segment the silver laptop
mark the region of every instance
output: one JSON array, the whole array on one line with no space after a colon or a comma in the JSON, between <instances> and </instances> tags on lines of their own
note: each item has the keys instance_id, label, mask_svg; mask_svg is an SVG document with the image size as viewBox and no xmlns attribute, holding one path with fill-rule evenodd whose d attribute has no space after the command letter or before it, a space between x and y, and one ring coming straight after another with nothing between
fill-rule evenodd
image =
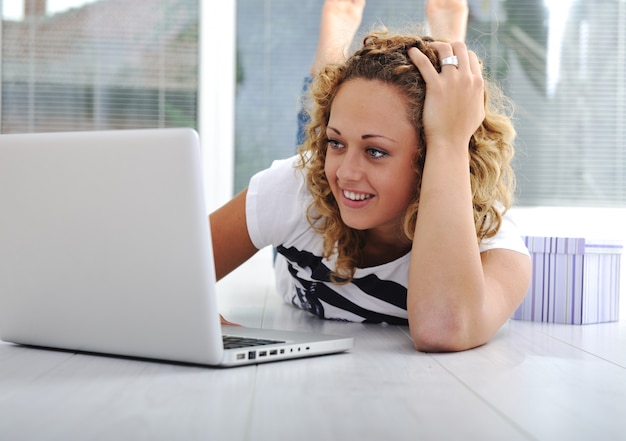
<instances>
[{"instance_id":1,"label":"silver laptop","mask_svg":"<svg viewBox=\"0 0 626 441\"><path fill-rule=\"evenodd\" d=\"M206 212L198 135L193 129L148 129L136 130L10 135L0 135L0 339L19 344L217 366L234 366L347 351L353 346L353 338L234 327L220 325L211 241Z\"/></svg>"}]
</instances>

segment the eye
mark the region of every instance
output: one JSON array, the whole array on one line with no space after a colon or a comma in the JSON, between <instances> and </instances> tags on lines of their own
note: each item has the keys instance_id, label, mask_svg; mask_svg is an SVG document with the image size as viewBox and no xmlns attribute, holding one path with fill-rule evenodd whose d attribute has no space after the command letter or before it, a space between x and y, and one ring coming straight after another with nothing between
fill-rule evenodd
<instances>
[{"instance_id":1,"label":"eye","mask_svg":"<svg viewBox=\"0 0 626 441\"><path fill-rule=\"evenodd\" d=\"M372 158L375 159L379 159L387 156L389 155L385 152L376 148L371 147L366 149L366 153Z\"/></svg>"},{"instance_id":2,"label":"eye","mask_svg":"<svg viewBox=\"0 0 626 441\"><path fill-rule=\"evenodd\" d=\"M342 143L341 142L334 139L330 139L330 138L326 140L327 146L332 149L339 149L344 147Z\"/></svg>"}]
</instances>

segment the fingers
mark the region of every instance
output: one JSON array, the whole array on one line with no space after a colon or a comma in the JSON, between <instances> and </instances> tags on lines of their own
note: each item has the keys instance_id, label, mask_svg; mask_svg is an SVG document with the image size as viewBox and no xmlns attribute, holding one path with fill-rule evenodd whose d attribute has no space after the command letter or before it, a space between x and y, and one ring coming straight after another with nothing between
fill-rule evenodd
<instances>
[{"instance_id":1,"label":"fingers","mask_svg":"<svg viewBox=\"0 0 626 441\"><path fill-rule=\"evenodd\" d=\"M220 319L221 325L232 326L242 326L236 323L231 322L227 320L220 314Z\"/></svg>"},{"instance_id":2,"label":"fingers","mask_svg":"<svg viewBox=\"0 0 626 441\"><path fill-rule=\"evenodd\" d=\"M409 57L418 69L427 84L433 81L437 78L438 73L428 57L418 49L413 47L408 50Z\"/></svg>"},{"instance_id":3,"label":"fingers","mask_svg":"<svg viewBox=\"0 0 626 441\"><path fill-rule=\"evenodd\" d=\"M458 61L457 69L465 70L469 68L469 59L468 50L465 44L462 42L447 43L443 42L434 42L430 45L437 53L440 60L455 55ZM443 73L453 69L454 65L441 65L441 72Z\"/></svg>"},{"instance_id":4,"label":"fingers","mask_svg":"<svg viewBox=\"0 0 626 441\"><path fill-rule=\"evenodd\" d=\"M418 69L426 84L426 95L423 111L423 123L426 136L430 139L443 139L464 140L457 144L467 147L465 140L469 139L484 118L484 83L481 65L475 53L469 50L463 42L448 43L444 42L431 42L429 46L437 53L441 67L439 72L428 57L417 48L411 48L408 52L408 56ZM453 56L457 58L446 62L441 66L441 61Z\"/></svg>"},{"instance_id":5,"label":"fingers","mask_svg":"<svg viewBox=\"0 0 626 441\"><path fill-rule=\"evenodd\" d=\"M468 56L469 54L469 63L470 69L472 73L481 75L482 77L482 70L483 66L478 57L473 51L469 51Z\"/></svg>"},{"instance_id":6,"label":"fingers","mask_svg":"<svg viewBox=\"0 0 626 441\"><path fill-rule=\"evenodd\" d=\"M458 66L451 64L445 64L441 66L441 74L458 69L470 72L473 74L482 74L482 67L476 54L467 48L464 42L457 42L449 43L437 41L430 43L431 48L435 50L440 60L440 61L455 55L458 61ZM426 55L416 48L411 48L408 52L409 57L419 70L426 81L439 74Z\"/></svg>"}]
</instances>

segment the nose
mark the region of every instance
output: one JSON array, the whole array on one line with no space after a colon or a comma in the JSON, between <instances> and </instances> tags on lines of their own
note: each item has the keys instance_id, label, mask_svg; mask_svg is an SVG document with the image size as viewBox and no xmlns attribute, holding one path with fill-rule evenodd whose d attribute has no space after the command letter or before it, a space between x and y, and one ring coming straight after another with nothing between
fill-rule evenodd
<instances>
[{"instance_id":1,"label":"nose","mask_svg":"<svg viewBox=\"0 0 626 441\"><path fill-rule=\"evenodd\" d=\"M363 175L363 165L361 161L361 157L355 149L348 149L342 156L338 167L336 173L337 176L341 182L352 182L359 181Z\"/></svg>"}]
</instances>

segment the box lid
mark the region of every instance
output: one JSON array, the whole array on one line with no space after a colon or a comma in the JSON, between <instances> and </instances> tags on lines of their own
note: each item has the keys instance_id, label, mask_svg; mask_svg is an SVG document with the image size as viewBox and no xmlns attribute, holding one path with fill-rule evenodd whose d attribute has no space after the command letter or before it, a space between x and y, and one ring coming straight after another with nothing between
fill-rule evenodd
<instances>
[{"instance_id":1,"label":"box lid","mask_svg":"<svg viewBox=\"0 0 626 441\"><path fill-rule=\"evenodd\" d=\"M559 237L537 236L524 236L525 243L531 253L556 254L575 254L579 255L586 254L621 254L623 251L623 242L619 240L604 240L586 239L582 237Z\"/></svg>"}]
</instances>

